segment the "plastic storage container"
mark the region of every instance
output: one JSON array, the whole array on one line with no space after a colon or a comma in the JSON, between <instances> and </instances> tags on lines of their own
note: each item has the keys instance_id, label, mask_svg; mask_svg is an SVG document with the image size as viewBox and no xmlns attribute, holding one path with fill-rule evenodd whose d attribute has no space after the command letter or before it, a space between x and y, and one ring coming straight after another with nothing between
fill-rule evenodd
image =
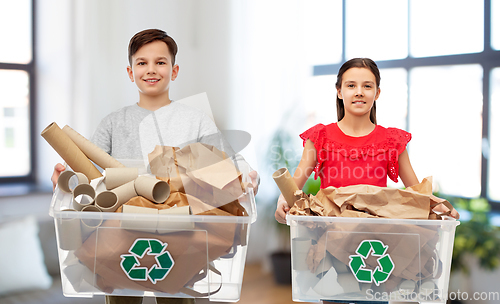
<instances>
[{"instance_id":1,"label":"plastic storage container","mask_svg":"<svg viewBox=\"0 0 500 304\"><path fill-rule=\"evenodd\" d=\"M208 298L212 301L234 302L239 301L251 222L255 222L257 216L253 191L249 189L238 200L249 216L175 215L64 211L71 208L71 194L63 192L56 188L49 212L55 222L61 272L63 294L68 297L92 297L96 295L112 295Z\"/></svg>"},{"instance_id":2,"label":"plastic storage container","mask_svg":"<svg viewBox=\"0 0 500 304\"><path fill-rule=\"evenodd\" d=\"M305 216L286 216L291 230L292 264L292 279L293 301L318 302L322 300L357 301L407 301L424 303L445 303L447 297L455 228L460 223L450 217L445 220L413 220L369 218L323 217Z\"/></svg>"}]
</instances>

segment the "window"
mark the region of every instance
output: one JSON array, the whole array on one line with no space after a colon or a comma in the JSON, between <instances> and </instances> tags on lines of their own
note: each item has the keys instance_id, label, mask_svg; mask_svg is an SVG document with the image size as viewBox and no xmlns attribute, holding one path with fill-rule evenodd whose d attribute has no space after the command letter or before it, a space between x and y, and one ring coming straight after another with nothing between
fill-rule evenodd
<instances>
[{"instance_id":1,"label":"window","mask_svg":"<svg viewBox=\"0 0 500 304\"><path fill-rule=\"evenodd\" d=\"M313 79L336 75L342 63L353 57L369 57L375 60L380 68L382 80L381 85L382 94L377 103L377 118L380 125L404 128L414 135L408 147L413 166L420 179L432 174L440 192L445 194L466 197L486 197L492 202L500 202L500 79L500 0L468 1L457 2L450 0L441 1L423 0L414 1L386 0L380 1L358 0L342 0L340 4L343 16L341 62L332 57L329 64L316 64L313 69ZM496 208L500 208L500 204L492 204Z\"/></svg>"},{"instance_id":2,"label":"window","mask_svg":"<svg viewBox=\"0 0 500 304\"><path fill-rule=\"evenodd\" d=\"M0 155L0 182L32 181L34 177L33 170L33 164L34 156L32 150L33 102L34 81L33 77L34 65L34 34L33 27L34 21L33 0L20 0L16 1L0 1L0 10L6 12L0 20L0 40L7 43L0 48Z\"/></svg>"}]
</instances>

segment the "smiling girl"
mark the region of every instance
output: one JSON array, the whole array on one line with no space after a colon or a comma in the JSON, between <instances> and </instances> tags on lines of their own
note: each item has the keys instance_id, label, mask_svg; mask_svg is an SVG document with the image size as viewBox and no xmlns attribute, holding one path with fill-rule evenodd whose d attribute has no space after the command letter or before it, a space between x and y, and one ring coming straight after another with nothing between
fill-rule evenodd
<instances>
[{"instance_id":1,"label":"smiling girl","mask_svg":"<svg viewBox=\"0 0 500 304\"><path fill-rule=\"evenodd\" d=\"M411 139L411 134L403 130L395 128L387 128L377 125L376 114L376 102L380 95L380 72L375 62L367 58L354 58L344 63L338 72L336 85L337 93L337 114L338 122L327 125L317 124L300 135L303 140L304 148L301 160L293 176L295 182L300 190L314 170L316 178L321 177L321 189L331 186L340 187L363 184L387 187L387 176L396 183L399 176L406 187L418 184L419 181L411 165L406 146ZM280 196L275 214L276 219L281 223L285 223L285 216L289 208L284 198ZM458 214L454 209L451 215L458 218Z\"/></svg>"}]
</instances>

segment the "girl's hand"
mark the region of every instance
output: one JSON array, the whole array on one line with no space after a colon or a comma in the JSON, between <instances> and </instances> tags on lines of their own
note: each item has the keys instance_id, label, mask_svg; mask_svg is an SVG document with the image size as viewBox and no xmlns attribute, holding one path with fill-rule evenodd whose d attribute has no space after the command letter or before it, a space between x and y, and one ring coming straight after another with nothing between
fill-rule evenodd
<instances>
[{"instance_id":1,"label":"girl's hand","mask_svg":"<svg viewBox=\"0 0 500 304\"><path fill-rule=\"evenodd\" d=\"M55 165L52 177L51 176L51 180L53 184L53 189L54 191L59 177L61 173L65 170L65 166L59 163Z\"/></svg>"},{"instance_id":2,"label":"girl's hand","mask_svg":"<svg viewBox=\"0 0 500 304\"><path fill-rule=\"evenodd\" d=\"M286 215L287 213L290 209L287 203L282 194L279 197L277 204L277 208L275 213L275 217L278 222L282 224L286 224Z\"/></svg>"}]
</instances>

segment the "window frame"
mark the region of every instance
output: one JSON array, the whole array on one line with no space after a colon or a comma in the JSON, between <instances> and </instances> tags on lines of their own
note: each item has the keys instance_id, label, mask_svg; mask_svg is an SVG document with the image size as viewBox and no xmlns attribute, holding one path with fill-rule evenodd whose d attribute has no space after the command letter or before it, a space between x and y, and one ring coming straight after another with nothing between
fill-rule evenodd
<instances>
[{"instance_id":1,"label":"window frame","mask_svg":"<svg viewBox=\"0 0 500 304\"><path fill-rule=\"evenodd\" d=\"M29 123L30 161L30 165L31 169L28 175L21 176L12 176L0 177L0 186L6 186L14 184L21 184L34 186L36 182L36 159L35 150L37 138L34 136L36 131L36 76L35 72L36 60L36 0L31 0L31 42L32 46L31 53L31 61L26 64L0 62L0 69L5 70L16 70L28 72L29 86Z\"/></svg>"},{"instance_id":2,"label":"window frame","mask_svg":"<svg viewBox=\"0 0 500 304\"><path fill-rule=\"evenodd\" d=\"M500 210L500 201L494 201L488 198L488 170L489 160L484 156L489 154L489 149L490 135L489 137L490 115L489 107L490 103L490 74L493 69L500 67L500 51L494 50L491 45L491 0L484 0L484 47L482 52L474 53L433 56L429 57L411 57L410 50L408 46L408 55L405 59L385 60L376 61L379 69L394 68L405 68L409 76L411 69L420 67L456 65L479 64L483 69L483 86L482 90L483 98L482 140L487 140L488 145L482 145L481 168L481 190L480 197L488 199L493 209ZM346 54L346 4L347 0L342 0L342 16L343 20L342 37L342 58L341 63L333 64L317 65L313 66L313 76L330 75L336 75L343 62L347 61ZM408 15L408 31L410 31L410 15ZM409 115L407 115L406 125L408 130L409 122ZM410 100L408 90L408 112ZM410 33L408 33L408 45L410 42ZM407 80L408 87L410 83L410 76ZM411 0L407 0L409 9Z\"/></svg>"}]
</instances>

